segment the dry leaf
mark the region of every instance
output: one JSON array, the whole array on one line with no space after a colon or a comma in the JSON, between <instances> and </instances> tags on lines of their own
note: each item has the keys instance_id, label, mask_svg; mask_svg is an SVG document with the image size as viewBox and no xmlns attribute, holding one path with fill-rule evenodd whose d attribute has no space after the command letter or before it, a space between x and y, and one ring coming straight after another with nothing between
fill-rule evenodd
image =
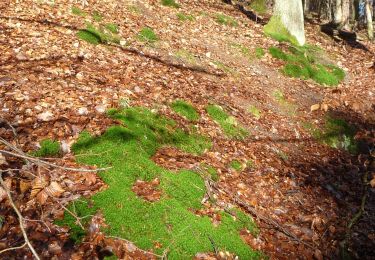
<instances>
[{"instance_id":1,"label":"dry leaf","mask_svg":"<svg viewBox=\"0 0 375 260\"><path fill-rule=\"evenodd\" d=\"M31 185L32 184L28 181L21 180L19 184L20 189L21 193L25 193L29 188L30 190Z\"/></svg>"},{"instance_id":2,"label":"dry leaf","mask_svg":"<svg viewBox=\"0 0 375 260\"><path fill-rule=\"evenodd\" d=\"M54 182L51 182L49 186L45 188L46 193L51 196L56 197L60 197L62 193L66 192L65 191L57 182L53 181Z\"/></svg>"},{"instance_id":3,"label":"dry leaf","mask_svg":"<svg viewBox=\"0 0 375 260\"><path fill-rule=\"evenodd\" d=\"M311 106L310 111L313 112L320 109L320 104L315 104Z\"/></svg>"},{"instance_id":4,"label":"dry leaf","mask_svg":"<svg viewBox=\"0 0 375 260\"><path fill-rule=\"evenodd\" d=\"M7 162L4 156L2 156L4 155L0 153L0 166L3 165L7 165Z\"/></svg>"},{"instance_id":5,"label":"dry leaf","mask_svg":"<svg viewBox=\"0 0 375 260\"><path fill-rule=\"evenodd\" d=\"M375 186L375 176L370 182L371 187L374 188Z\"/></svg>"},{"instance_id":6,"label":"dry leaf","mask_svg":"<svg viewBox=\"0 0 375 260\"><path fill-rule=\"evenodd\" d=\"M7 194L4 188L2 187L0 187L0 202L2 202L7 196Z\"/></svg>"},{"instance_id":7,"label":"dry leaf","mask_svg":"<svg viewBox=\"0 0 375 260\"><path fill-rule=\"evenodd\" d=\"M36 178L33 183L31 193L30 198L34 198L38 193L46 187L48 183L47 182L44 178Z\"/></svg>"},{"instance_id":8,"label":"dry leaf","mask_svg":"<svg viewBox=\"0 0 375 260\"><path fill-rule=\"evenodd\" d=\"M321 108L320 106L321 110L322 110L326 112L327 112L329 108L328 104L321 104Z\"/></svg>"},{"instance_id":9,"label":"dry leaf","mask_svg":"<svg viewBox=\"0 0 375 260\"><path fill-rule=\"evenodd\" d=\"M36 199L39 204L44 205L48 198L48 195L46 191L44 190L40 192L39 192L36 197Z\"/></svg>"}]
</instances>

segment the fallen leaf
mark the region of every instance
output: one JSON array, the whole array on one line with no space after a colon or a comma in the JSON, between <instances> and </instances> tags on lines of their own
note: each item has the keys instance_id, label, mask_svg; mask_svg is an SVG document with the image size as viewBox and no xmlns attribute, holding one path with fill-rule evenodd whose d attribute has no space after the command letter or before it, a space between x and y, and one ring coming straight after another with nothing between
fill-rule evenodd
<instances>
[{"instance_id":1,"label":"fallen leaf","mask_svg":"<svg viewBox=\"0 0 375 260\"><path fill-rule=\"evenodd\" d=\"M320 109L320 104L315 104L310 107L310 111L313 112Z\"/></svg>"}]
</instances>

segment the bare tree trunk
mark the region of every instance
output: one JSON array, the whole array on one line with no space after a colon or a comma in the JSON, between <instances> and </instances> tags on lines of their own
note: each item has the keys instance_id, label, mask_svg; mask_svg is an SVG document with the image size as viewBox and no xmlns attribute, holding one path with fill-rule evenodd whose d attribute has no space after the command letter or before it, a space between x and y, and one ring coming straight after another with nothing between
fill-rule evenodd
<instances>
[{"instance_id":1,"label":"bare tree trunk","mask_svg":"<svg viewBox=\"0 0 375 260\"><path fill-rule=\"evenodd\" d=\"M351 4L349 3L352 1L348 0L342 0L342 20L340 26L341 28L346 30L350 30L349 20L350 18L350 8Z\"/></svg>"},{"instance_id":2,"label":"bare tree trunk","mask_svg":"<svg viewBox=\"0 0 375 260\"><path fill-rule=\"evenodd\" d=\"M336 0L334 16L334 23L337 24L341 24L343 16L342 11L342 0Z\"/></svg>"},{"instance_id":3,"label":"bare tree trunk","mask_svg":"<svg viewBox=\"0 0 375 260\"><path fill-rule=\"evenodd\" d=\"M368 35L370 40L373 40L374 38L373 24L372 15L371 1L370 0L366 0L366 17L367 21Z\"/></svg>"}]
</instances>

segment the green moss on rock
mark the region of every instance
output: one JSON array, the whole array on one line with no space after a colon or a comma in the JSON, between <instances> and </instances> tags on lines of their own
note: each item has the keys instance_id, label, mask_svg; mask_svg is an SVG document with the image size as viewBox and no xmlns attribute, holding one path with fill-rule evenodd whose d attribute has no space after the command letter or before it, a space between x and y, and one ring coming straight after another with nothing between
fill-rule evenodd
<instances>
[{"instance_id":1,"label":"green moss on rock","mask_svg":"<svg viewBox=\"0 0 375 260\"><path fill-rule=\"evenodd\" d=\"M283 24L280 17L276 15L273 15L270 20L264 27L264 31L266 35L280 42L289 42L293 44L298 46L299 44L297 38L290 34L290 33L286 27Z\"/></svg>"}]
</instances>

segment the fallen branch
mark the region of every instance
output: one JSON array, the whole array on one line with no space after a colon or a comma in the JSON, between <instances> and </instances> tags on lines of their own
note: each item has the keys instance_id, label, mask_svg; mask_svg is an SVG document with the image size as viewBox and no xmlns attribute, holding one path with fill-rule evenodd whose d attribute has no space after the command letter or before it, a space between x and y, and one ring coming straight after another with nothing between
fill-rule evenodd
<instances>
[{"instance_id":1,"label":"fallen branch","mask_svg":"<svg viewBox=\"0 0 375 260\"><path fill-rule=\"evenodd\" d=\"M10 192L6 186L4 182L2 177L2 173L0 171L0 182L6 193L10 203L13 209L16 213L18 217L19 221L20 228L24 238L25 242L31 251L34 256L37 260L41 260L39 256L30 242L27 235L24 225L24 219L20 212L16 206L11 196Z\"/></svg>"},{"instance_id":2,"label":"fallen branch","mask_svg":"<svg viewBox=\"0 0 375 260\"><path fill-rule=\"evenodd\" d=\"M0 150L0 154L1 153L9 155L20 158L31 161L38 164L43 164L51 167L60 169L68 171L85 172L93 172L104 171L112 168L113 167L100 168L94 169L74 168L70 167L66 167L54 164L37 158L25 155L23 155L19 153L15 153L4 150Z\"/></svg>"},{"instance_id":3,"label":"fallen branch","mask_svg":"<svg viewBox=\"0 0 375 260\"><path fill-rule=\"evenodd\" d=\"M25 241L24 244L20 246L7 248L3 250L0 251L0 254L2 254L8 251L14 250L21 249L27 245L27 244Z\"/></svg>"}]
</instances>

